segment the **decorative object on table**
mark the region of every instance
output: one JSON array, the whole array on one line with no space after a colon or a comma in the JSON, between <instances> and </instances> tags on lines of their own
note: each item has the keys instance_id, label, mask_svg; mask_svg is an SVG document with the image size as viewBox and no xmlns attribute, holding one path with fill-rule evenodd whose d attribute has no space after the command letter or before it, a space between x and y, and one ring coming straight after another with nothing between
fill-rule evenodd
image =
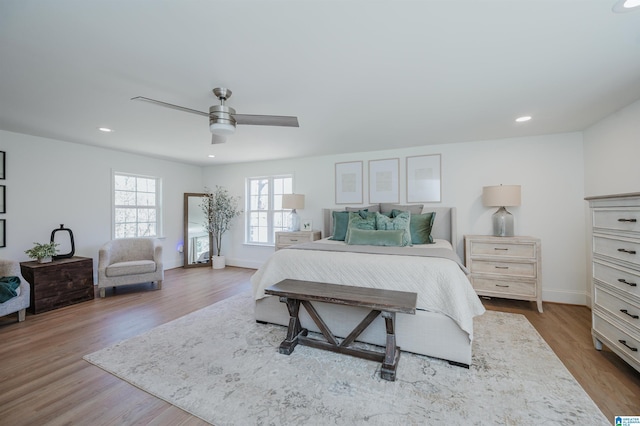
<instances>
[{"instance_id":1,"label":"decorative object on table","mask_svg":"<svg viewBox=\"0 0 640 426\"><path fill-rule=\"evenodd\" d=\"M6 174L5 170L6 162L6 152L4 151L0 151L0 180L2 180L6 179Z\"/></svg>"},{"instance_id":2,"label":"decorative object on table","mask_svg":"<svg viewBox=\"0 0 640 426\"><path fill-rule=\"evenodd\" d=\"M302 230L305 231L311 231L313 227L312 220L306 219L302 221Z\"/></svg>"},{"instance_id":3,"label":"decorative object on table","mask_svg":"<svg viewBox=\"0 0 640 426\"><path fill-rule=\"evenodd\" d=\"M300 231L300 218L297 213L296 209L304 209L304 195L300 194L283 194L282 199L282 209L292 209L289 217L290 231L295 232Z\"/></svg>"},{"instance_id":4,"label":"decorative object on table","mask_svg":"<svg viewBox=\"0 0 640 426\"><path fill-rule=\"evenodd\" d=\"M414 156L406 158L407 198L407 203L422 202L441 202L441 154L434 155Z\"/></svg>"},{"instance_id":5,"label":"decorative object on table","mask_svg":"<svg viewBox=\"0 0 640 426\"><path fill-rule=\"evenodd\" d=\"M494 236L514 236L514 219L512 214L505 207L520 206L521 202L521 189L520 185L500 185L498 186L487 186L483 187L482 201L484 206L491 207L500 207L492 216Z\"/></svg>"},{"instance_id":6,"label":"decorative object on table","mask_svg":"<svg viewBox=\"0 0 640 426\"><path fill-rule=\"evenodd\" d=\"M363 204L363 161L356 161L354 162L343 162L335 164L335 204Z\"/></svg>"},{"instance_id":7,"label":"decorative object on table","mask_svg":"<svg viewBox=\"0 0 640 426\"><path fill-rule=\"evenodd\" d=\"M229 230L234 219L242 213L242 210L238 208L238 203L239 197L234 197L223 187L217 186L213 192L205 187L205 195L201 206L205 215L205 227L212 234L215 248L215 256L212 257L213 269L221 269L225 267L225 259L221 252L222 238L225 232Z\"/></svg>"},{"instance_id":8,"label":"decorative object on table","mask_svg":"<svg viewBox=\"0 0 640 426\"><path fill-rule=\"evenodd\" d=\"M369 203L399 203L399 157L393 159L369 160Z\"/></svg>"},{"instance_id":9,"label":"decorative object on table","mask_svg":"<svg viewBox=\"0 0 640 426\"><path fill-rule=\"evenodd\" d=\"M53 257L56 253L58 244L54 242L46 243L40 243L34 242L34 247L24 251L31 259L36 259L38 263L47 263L51 262Z\"/></svg>"},{"instance_id":10,"label":"decorative object on table","mask_svg":"<svg viewBox=\"0 0 640 426\"><path fill-rule=\"evenodd\" d=\"M0 185L0 213L6 213L6 186L4 185Z\"/></svg>"},{"instance_id":11,"label":"decorative object on table","mask_svg":"<svg viewBox=\"0 0 640 426\"><path fill-rule=\"evenodd\" d=\"M64 227L64 224L60 224L59 228L55 229L51 232L50 241L65 248L69 246L69 251L66 253L54 255L53 258L55 260L74 257L73 256L75 252L75 247L73 233L71 229ZM60 243L56 241L56 233L61 232L58 235L58 241L64 241L64 244Z\"/></svg>"},{"instance_id":12,"label":"decorative object on table","mask_svg":"<svg viewBox=\"0 0 640 426\"><path fill-rule=\"evenodd\" d=\"M4 219L0 219L0 247L6 247L6 220Z\"/></svg>"}]
</instances>

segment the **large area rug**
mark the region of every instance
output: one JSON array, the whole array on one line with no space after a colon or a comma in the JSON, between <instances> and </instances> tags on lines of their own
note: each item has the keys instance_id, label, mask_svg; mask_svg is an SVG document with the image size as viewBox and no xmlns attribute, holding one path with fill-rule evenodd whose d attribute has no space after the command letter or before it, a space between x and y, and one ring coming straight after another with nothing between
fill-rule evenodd
<instances>
[{"instance_id":1,"label":"large area rug","mask_svg":"<svg viewBox=\"0 0 640 426\"><path fill-rule=\"evenodd\" d=\"M473 363L470 369L453 366L444 361L402 352L395 383L379 379L379 363L311 348L298 346L290 356L279 354L277 349L285 334L285 327L257 324L253 318L253 302L249 294L241 294L160 326L146 333L85 356L86 360L128 382L214 425L354 425L358 424L377 425L458 425L463 424L512 425L608 425L608 421L524 316L490 311L476 319Z\"/></svg>"}]
</instances>

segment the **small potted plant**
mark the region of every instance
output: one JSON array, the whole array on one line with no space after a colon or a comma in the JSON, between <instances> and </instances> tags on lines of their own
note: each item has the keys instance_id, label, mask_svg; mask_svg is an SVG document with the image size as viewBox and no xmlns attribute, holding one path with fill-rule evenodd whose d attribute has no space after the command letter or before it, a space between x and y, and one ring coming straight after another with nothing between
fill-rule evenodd
<instances>
[{"instance_id":1,"label":"small potted plant","mask_svg":"<svg viewBox=\"0 0 640 426\"><path fill-rule=\"evenodd\" d=\"M56 254L57 250L56 247L60 244L53 242L41 244L41 243L34 242L34 247L25 251L28 256L33 259L36 259L38 263L47 263L52 261L52 257Z\"/></svg>"},{"instance_id":2,"label":"small potted plant","mask_svg":"<svg viewBox=\"0 0 640 426\"><path fill-rule=\"evenodd\" d=\"M205 188L205 195L203 199L202 209L205 215L205 227L212 233L215 247L215 256L211 256L213 269L220 269L225 267L225 259L221 252L221 247L223 234L230 229L233 220L243 212L238 207L239 198L230 195L228 191L217 185L214 191Z\"/></svg>"}]
</instances>

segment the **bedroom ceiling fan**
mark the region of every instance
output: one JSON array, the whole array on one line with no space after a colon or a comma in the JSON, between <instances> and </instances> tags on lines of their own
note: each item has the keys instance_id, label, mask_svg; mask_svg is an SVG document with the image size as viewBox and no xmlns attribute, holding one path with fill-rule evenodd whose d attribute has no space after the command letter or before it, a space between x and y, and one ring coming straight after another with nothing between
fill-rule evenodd
<instances>
[{"instance_id":1,"label":"bedroom ceiling fan","mask_svg":"<svg viewBox=\"0 0 640 426\"><path fill-rule=\"evenodd\" d=\"M181 111L205 116L209 118L209 125L212 135L212 144L222 143L226 142L226 136L233 134L237 124L246 125L280 126L289 127L299 127L299 125L297 117L291 116L259 115L237 114L234 109L225 105L225 102L230 98L232 94L231 90L224 88L217 88L213 89L214 95L220 100L220 104L211 106L208 113L140 96L135 97L131 99L155 104L161 106L174 109Z\"/></svg>"}]
</instances>

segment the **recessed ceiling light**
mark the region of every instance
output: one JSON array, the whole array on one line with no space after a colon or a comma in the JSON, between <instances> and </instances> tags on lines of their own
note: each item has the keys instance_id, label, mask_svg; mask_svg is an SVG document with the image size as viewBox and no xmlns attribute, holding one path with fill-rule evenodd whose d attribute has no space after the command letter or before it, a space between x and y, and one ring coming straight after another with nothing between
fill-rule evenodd
<instances>
[{"instance_id":1,"label":"recessed ceiling light","mask_svg":"<svg viewBox=\"0 0 640 426\"><path fill-rule=\"evenodd\" d=\"M109 128L104 127L100 127L97 129L103 132L110 133L108 132L113 132L113 130Z\"/></svg>"},{"instance_id":2,"label":"recessed ceiling light","mask_svg":"<svg viewBox=\"0 0 640 426\"><path fill-rule=\"evenodd\" d=\"M629 12L633 10L640 10L640 9L635 9L640 6L640 0L618 0L614 5L612 9L614 12L619 13Z\"/></svg>"},{"instance_id":3,"label":"recessed ceiling light","mask_svg":"<svg viewBox=\"0 0 640 426\"><path fill-rule=\"evenodd\" d=\"M516 118L515 122L525 122L530 120L533 118L530 116L523 116Z\"/></svg>"},{"instance_id":4,"label":"recessed ceiling light","mask_svg":"<svg viewBox=\"0 0 640 426\"><path fill-rule=\"evenodd\" d=\"M215 158L215 155L211 154L207 156L210 158Z\"/></svg>"}]
</instances>

